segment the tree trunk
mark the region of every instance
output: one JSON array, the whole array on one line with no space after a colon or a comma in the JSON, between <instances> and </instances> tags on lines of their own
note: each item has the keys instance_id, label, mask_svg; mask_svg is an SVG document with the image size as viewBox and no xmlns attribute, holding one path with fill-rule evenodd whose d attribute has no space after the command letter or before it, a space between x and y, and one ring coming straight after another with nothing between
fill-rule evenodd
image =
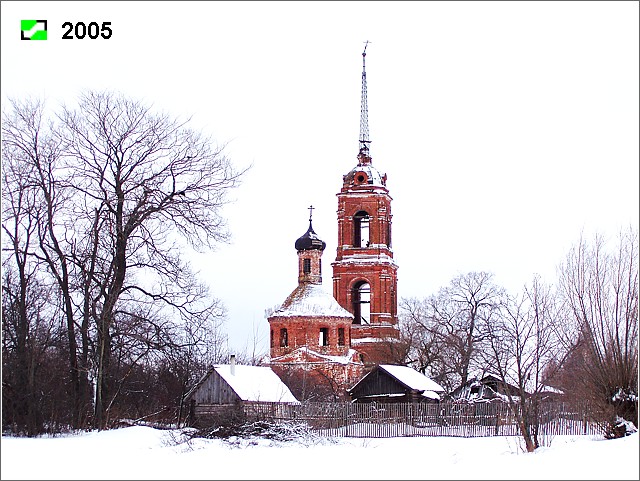
<instances>
[{"instance_id":1,"label":"tree trunk","mask_svg":"<svg viewBox=\"0 0 640 481\"><path fill-rule=\"evenodd\" d=\"M106 409L109 392L108 378L107 373L109 368L110 354L111 348L110 343L109 326L107 321L102 319L100 325L98 336L99 336L98 347L98 367L96 379L95 421L96 427L100 430L105 429L107 424Z\"/></svg>"}]
</instances>

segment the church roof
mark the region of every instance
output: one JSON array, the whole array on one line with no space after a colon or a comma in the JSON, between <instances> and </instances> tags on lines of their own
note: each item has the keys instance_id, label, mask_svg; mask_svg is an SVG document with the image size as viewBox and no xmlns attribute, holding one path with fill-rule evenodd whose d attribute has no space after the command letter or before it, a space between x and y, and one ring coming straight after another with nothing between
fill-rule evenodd
<instances>
[{"instance_id":1,"label":"church roof","mask_svg":"<svg viewBox=\"0 0 640 481\"><path fill-rule=\"evenodd\" d=\"M295 245L296 250L300 251L303 250L319 250L323 251L326 247L326 243L320 239L318 235L314 231L312 226L311 219L309 221L309 227L306 233L296 240Z\"/></svg>"},{"instance_id":2,"label":"church roof","mask_svg":"<svg viewBox=\"0 0 640 481\"><path fill-rule=\"evenodd\" d=\"M385 187L386 183L386 176L381 175L379 171L371 164L360 164L360 163L352 169L349 173L345 175L343 180L345 185L356 185ZM364 174L364 181L360 181L360 176L357 174Z\"/></svg>"},{"instance_id":3,"label":"church roof","mask_svg":"<svg viewBox=\"0 0 640 481\"><path fill-rule=\"evenodd\" d=\"M359 352L353 349L349 349L347 353L341 356L333 355L328 355L320 353L311 349L308 346L304 346L289 353L271 359L272 362L277 362L278 364L297 363L303 362L308 363L331 363L344 365L353 364L363 364L359 356Z\"/></svg>"},{"instance_id":4,"label":"church roof","mask_svg":"<svg viewBox=\"0 0 640 481\"><path fill-rule=\"evenodd\" d=\"M323 289L320 284L304 283L299 285L287 298L281 306L275 311L271 317L291 317L295 316L318 317L342 317L353 318L352 314L340 306L336 300Z\"/></svg>"}]
</instances>

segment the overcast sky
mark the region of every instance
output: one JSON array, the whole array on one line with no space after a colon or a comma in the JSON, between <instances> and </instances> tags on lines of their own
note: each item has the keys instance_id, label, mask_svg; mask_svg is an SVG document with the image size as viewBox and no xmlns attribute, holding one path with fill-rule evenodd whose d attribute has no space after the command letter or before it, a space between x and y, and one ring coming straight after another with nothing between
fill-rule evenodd
<instances>
[{"instance_id":1,"label":"overcast sky","mask_svg":"<svg viewBox=\"0 0 640 481\"><path fill-rule=\"evenodd\" d=\"M309 205L314 204L314 229L326 243L323 285L331 293L331 263L335 258L337 242L337 197L343 176L357 164L362 59L361 52L367 39L367 71L371 152L374 166L387 175L392 202L394 256L399 266L398 297L428 296L459 274L481 269L495 274L495 281L515 293L538 272L547 282L555 282L557 265L581 235L599 232L614 238L621 228L639 225L639 3L635 2L54 2L1 2L1 85L3 106L7 96L45 96L52 108L59 102L70 103L86 89L114 89L179 117L192 115L192 126L213 135L239 167L254 165L226 210L233 242L194 259L202 277L229 309L227 326L232 349L242 350L257 330L262 346L266 346L268 327L263 311L280 304L297 285L296 239L306 231ZM62 40L62 23L111 22L112 38ZM21 19L47 19L48 41L20 41Z\"/></svg>"}]
</instances>

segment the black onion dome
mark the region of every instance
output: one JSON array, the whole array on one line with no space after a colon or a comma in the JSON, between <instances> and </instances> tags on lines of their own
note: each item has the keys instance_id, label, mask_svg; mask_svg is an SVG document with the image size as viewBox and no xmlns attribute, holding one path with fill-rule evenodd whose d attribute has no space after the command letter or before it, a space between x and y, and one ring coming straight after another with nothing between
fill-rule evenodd
<instances>
[{"instance_id":1,"label":"black onion dome","mask_svg":"<svg viewBox=\"0 0 640 481\"><path fill-rule=\"evenodd\" d=\"M300 251L303 250L319 250L323 251L326 247L326 243L320 239L313 229L310 220L308 229L305 234L296 240L295 245L296 250Z\"/></svg>"}]
</instances>

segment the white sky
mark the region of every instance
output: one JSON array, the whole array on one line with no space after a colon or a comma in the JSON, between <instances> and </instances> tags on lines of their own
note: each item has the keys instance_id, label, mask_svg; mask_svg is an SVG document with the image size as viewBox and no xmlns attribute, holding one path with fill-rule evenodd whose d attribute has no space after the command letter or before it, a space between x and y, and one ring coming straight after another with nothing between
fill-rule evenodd
<instances>
[{"instance_id":1,"label":"white sky","mask_svg":"<svg viewBox=\"0 0 640 481\"><path fill-rule=\"evenodd\" d=\"M239 166L254 165L226 211L234 242L195 259L203 277L229 309L228 327L232 349L242 350L256 331L265 347L268 328L263 311L282 302L298 283L294 241L307 230L308 206L314 204L314 229L327 244L324 256L324 287L331 293L331 267L337 244L336 200L344 176L356 163L360 110L361 53L365 39L372 42L366 51L372 162L387 178L392 198L394 255L399 267L399 297L427 296L459 274L475 270L493 271L497 282L515 292L537 272L552 283L556 266L582 233L598 231L614 237L621 228L639 223L639 3L629 2L166 2L1 2L1 101L10 96L46 96L52 107L59 101L71 102L84 89L115 89L178 116L193 115L193 126L212 134ZM61 40L63 22L112 22L112 39ZM48 19L49 41L20 41L20 19Z\"/></svg>"}]
</instances>

